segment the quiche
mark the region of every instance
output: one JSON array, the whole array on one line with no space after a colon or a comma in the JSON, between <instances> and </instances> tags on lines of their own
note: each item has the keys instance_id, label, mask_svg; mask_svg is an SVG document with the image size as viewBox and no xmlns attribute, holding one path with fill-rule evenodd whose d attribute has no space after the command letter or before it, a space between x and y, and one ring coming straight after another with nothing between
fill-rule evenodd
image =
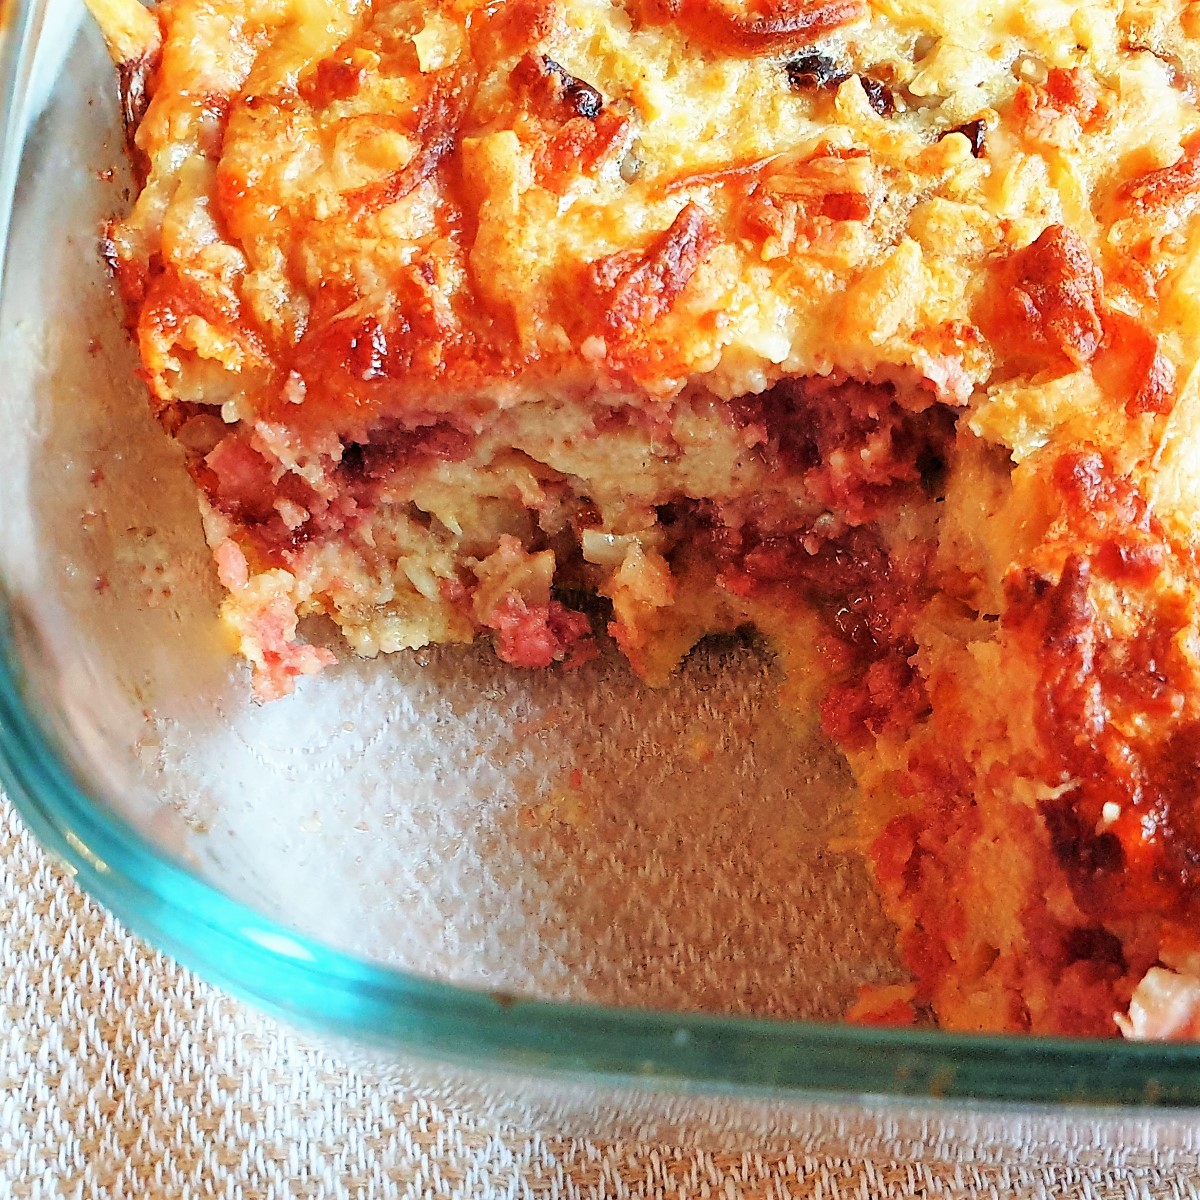
<instances>
[{"instance_id":1,"label":"quiche","mask_svg":"<svg viewBox=\"0 0 1200 1200\"><path fill-rule=\"evenodd\" d=\"M186 456L226 597L223 611L263 701L282 696L335 658L298 632L305 615L329 617L358 656L485 638L514 667L570 670L594 654L602 625L641 679L660 683L703 636L752 627L776 647L787 678L782 702L818 722L849 760L861 791L861 840L913 982L861 998L852 1019L933 1022L946 1029L1181 1038L1200 1031L1200 572L1194 533L1200 501L1200 4L1186 0L390 0L90 0L118 67L138 197L101 240L129 319L155 415Z\"/></svg>"}]
</instances>

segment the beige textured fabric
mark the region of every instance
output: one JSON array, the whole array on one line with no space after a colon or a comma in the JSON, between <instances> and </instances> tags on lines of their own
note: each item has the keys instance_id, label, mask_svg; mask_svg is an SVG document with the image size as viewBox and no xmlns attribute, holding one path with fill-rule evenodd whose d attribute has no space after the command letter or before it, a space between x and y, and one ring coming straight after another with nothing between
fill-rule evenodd
<instances>
[{"instance_id":1,"label":"beige textured fabric","mask_svg":"<svg viewBox=\"0 0 1200 1200\"><path fill-rule=\"evenodd\" d=\"M1158 1120L1128 1115L1105 1120L1000 1113L940 1116L908 1110L813 1107L811 1131L768 1153L752 1143L703 1148L592 1141L503 1125L361 1069L352 1069L315 1044L224 995L132 937L47 860L0 796L0 1197L590 1197L681 1197L1194 1196L1200 1187L1200 1119L1187 1116Z\"/></svg>"}]
</instances>

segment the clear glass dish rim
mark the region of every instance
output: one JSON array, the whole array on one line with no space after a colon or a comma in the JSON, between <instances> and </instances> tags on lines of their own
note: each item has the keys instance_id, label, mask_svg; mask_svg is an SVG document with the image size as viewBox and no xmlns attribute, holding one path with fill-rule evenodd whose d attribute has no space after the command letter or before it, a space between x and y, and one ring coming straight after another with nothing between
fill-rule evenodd
<instances>
[{"instance_id":1,"label":"clear glass dish rim","mask_svg":"<svg viewBox=\"0 0 1200 1200\"><path fill-rule=\"evenodd\" d=\"M954 1034L611 1007L526 999L456 987L357 959L297 933L227 896L157 850L149 840L81 787L27 696L4 589L0 581L0 782L37 839L68 868L85 891L139 935L215 984L293 1023L382 1048L479 1067L717 1091L938 1097L1019 1102L1103 1105L1200 1105L1200 1045ZM0 103L4 138L0 153L0 244L7 257L8 223L25 130L22 116L46 0L15 0L0 33Z\"/></svg>"}]
</instances>

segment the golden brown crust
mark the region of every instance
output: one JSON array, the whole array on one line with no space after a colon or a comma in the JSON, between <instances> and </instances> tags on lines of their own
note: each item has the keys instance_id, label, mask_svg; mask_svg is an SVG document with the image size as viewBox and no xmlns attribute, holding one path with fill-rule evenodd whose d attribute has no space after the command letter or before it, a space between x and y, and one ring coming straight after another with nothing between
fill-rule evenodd
<instances>
[{"instance_id":1,"label":"golden brown crust","mask_svg":"<svg viewBox=\"0 0 1200 1200\"><path fill-rule=\"evenodd\" d=\"M810 44L822 36L861 17L866 9L861 0L772 0L746 7L723 0L643 0L639 8L643 19L652 24L671 23L697 44L731 54L787 54Z\"/></svg>"},{"instance_id":2,"label":"golden brown crust","mask_svg":"<svg viewBox=\"0 0 1200 1200\"><path fill-rule=\"evenodd\" d=\"M471 96L471 79L452 69L434 73L430 81L428 94L418 108L419 116L413 135L417 148L403 168L374 183L353 190L344 195L348 221L360 220L404 199L433 175L439 164L454 148Z\"/></svg>"},{"instance_id":3,"label":"golden brown crust","mask_svg":"<svg viewBox=\"0 0 1200 1200\"><path fill-rule=\"evenodd\" d=\"M712 219L696 205L690 203L682 209L669 228L657 237L644 252L624 251L598 260L589 267L589 282L597 294L601 314L600 327L606 340L610 366L618 366L636 351L644 332L671 309L699 266L721 240Z\"/></svg>"},{"instance_id":4,"label":"golden brown crust","mask_svg":"<svg viewBox=\"0 0 1200 1200\"><path fill-rule=\"evenodd\" d=\"M997 282L1000 294L994 339L1003 346L1006 353L1030 362L1034 370L1083 368L1093 359L1104 337L1101 318L1102 286L1100 275L1082 239L1074 232L1061 226L1051 226L1029 245L1013 254Z\"/></svg>"},{"instance_id":5,"label":"golden brown crust","mask_svg":"<svg viewBox=\"0 0 1200 1200\"><path fill-rule=\"evenodd\" d=\"M88 8L99 26L114 64L121 69L152 60L161 46L161 35L155 16L137 0L88 0Z\"/></svg>"},{"instance_id":6,"label":"golden brown crust","mask_svg":"<svg viewBox=\"0 0 1200 1200\"><path fill-rule=\"evenodd\" d=\"M1200 185L1200 138L1190 137L1183 143L1179 157L1169 166L1149 171L1123 183L1118 191L1118 199L1143 214L1150 213L1157 209L1176 207L1182 204L1193 202Z\"/></svg>"}]
</instances>

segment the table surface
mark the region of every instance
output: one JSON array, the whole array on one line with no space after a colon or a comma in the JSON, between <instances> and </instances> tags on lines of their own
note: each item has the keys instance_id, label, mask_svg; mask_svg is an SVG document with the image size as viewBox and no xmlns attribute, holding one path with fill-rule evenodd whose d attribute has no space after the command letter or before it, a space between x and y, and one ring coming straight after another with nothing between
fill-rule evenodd
<instances>
[{"instance_id":1,"label":"table surface","mask_svg":"<svg viewBox=\"0 0 1200 1200\"><path fill-rule=\"evenodd\" d=\"M326 1049L227 996L137 939L91 901L45 856L0 794L0 1197L229 1197L641 1197L1200 1196L1200 1117L1142 1118L1080 1128L1052 1115L1035 1128L1020 1116L995 1112L915 1156L897 1149L896 1122L852 1115L844 1144L761 1150L750 1144L700 1148L601 1141L502 1127L341 1062ZM978 1153L985 1126L988 1153Z\"/></svg>"}]
</instances>

